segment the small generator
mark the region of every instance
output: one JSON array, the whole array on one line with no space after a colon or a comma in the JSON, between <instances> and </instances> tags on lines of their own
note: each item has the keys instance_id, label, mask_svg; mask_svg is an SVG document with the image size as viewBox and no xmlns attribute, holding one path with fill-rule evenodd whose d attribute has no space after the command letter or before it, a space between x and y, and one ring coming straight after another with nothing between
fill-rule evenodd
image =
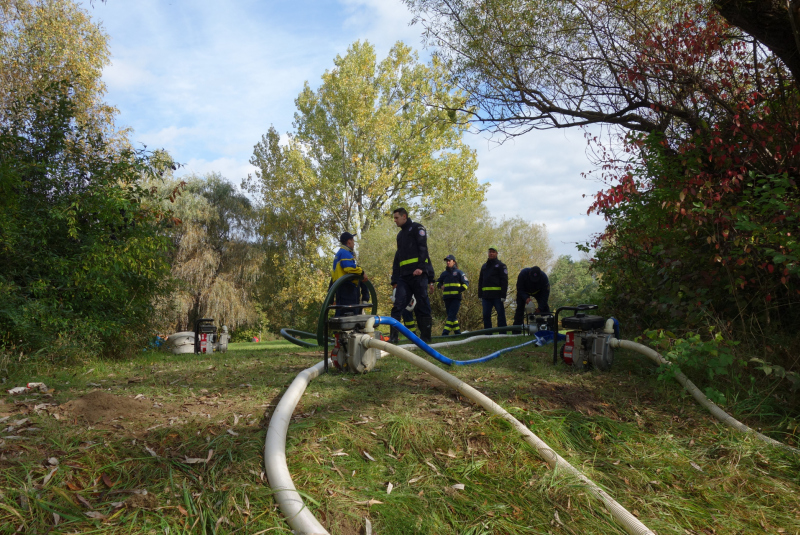
<instances>
[{"instance_id":1,"label":"small generator","mask_svg":"<svg viewBox=\"0 0 800 535\"><path fill-rule=\"evenodd\" d=\"M211 353L215 351L226 352L228 347L229 336L227 326L223 325L221 334L218 334L217 328L214 324L214 319L208 318L202 318L195 321L194 330L194 354L200 354Z\"/></svg>"}]
</instances>

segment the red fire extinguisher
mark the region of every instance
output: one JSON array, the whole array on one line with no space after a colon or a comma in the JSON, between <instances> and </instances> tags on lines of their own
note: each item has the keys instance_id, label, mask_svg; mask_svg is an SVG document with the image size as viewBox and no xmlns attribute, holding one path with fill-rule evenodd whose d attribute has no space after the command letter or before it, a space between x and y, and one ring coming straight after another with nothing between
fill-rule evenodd
<instances>
[{"instance_id":1,"label":"red fire extinguisher","mask_svg":"<svg viewBox=\"0 0 800 535\"><path fill-rule=\"evenodd\" d=\"M339 361L339 354L342 349L340 338L340 333L334 333L334 347L331 353L331 361L335 368L341 370L342 366Z\"/></svg>"},{"instance_id":2,"label":"red fire extinguisher","mask_svg":"<svg viewBox=\"0 0 800 535\"><path fill-rule=\"evenodd\" d=\"M564 362L568 365L573 365L573 357L575 341L574 333L575 332L571 331L566 333L566 342L562 349L562 358Z\"/></svg>"}]
</instances>

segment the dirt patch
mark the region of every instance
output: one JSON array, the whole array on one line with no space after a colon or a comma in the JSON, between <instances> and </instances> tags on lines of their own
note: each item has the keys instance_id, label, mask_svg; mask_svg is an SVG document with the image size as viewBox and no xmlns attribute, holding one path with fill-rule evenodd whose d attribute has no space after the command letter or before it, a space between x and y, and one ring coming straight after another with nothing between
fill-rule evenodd
<instances>
[{"instance_id":1,"label":"dirt patch","mask_svg":"<svg viewBox=\"0 0 800 535\"><path fill-rule=\"evenodd\" d=\"M322 524L330 527L333 532L341 533L343 535L362 535L366 532L365 527L361 525L362 521L342 512L331 510L323 511L321 510L318 517ZM368 516L366 513L364 517Z\"/></svg>"},{"instance_id":2,"label":"dirt patch","mask_svg":"<svg viewBox=\"0 0 800 535\"><path fill-rule=\"evenodd\" d=\"M13 413L14 411L14 406L11 404L6 403L4 400L0 399L0 417L4 417L9 415Z\"/></svg>"},{"instance_id":3,"label":"dirt patch","mask_svg":"<svg viewBox=\"0 0 800 535\"><path fill-rule=\"evenodd\" d=\"M588 416L601 415L616 420L621 420L619 415L610 404L599 400L590 389L574 385L544 382L534 384L526 391L518 394L527 394L534 400L543 405L548 409L559 408L570 408L580 413Z\"/></svg>"},{"instance_id":4,"label":"dirt patch","mask_svg":"<svg viewBox=\"0 0 800 535\"><path fill-rule=\"evenodd\" d=\"M151 418L155 415L152 411L152 404L143 400L110 394L103 391L93 391L83 396L60 405L59 410L64 415L82 419L92 424L103 423L109 423L116 420L141 421Z\"/></svg>"},{"instance_id":5,"label":"dirt patch","mask_svg":"<svg viewBox=\"0 0 800 535\"><path fill-rule=\"evenodd\" d=\"M145 509L152 510L159 506L156 496L151 493L146 494L134 494L125 501L125 507L132 509Z\"/></svg>"}]
</instances>

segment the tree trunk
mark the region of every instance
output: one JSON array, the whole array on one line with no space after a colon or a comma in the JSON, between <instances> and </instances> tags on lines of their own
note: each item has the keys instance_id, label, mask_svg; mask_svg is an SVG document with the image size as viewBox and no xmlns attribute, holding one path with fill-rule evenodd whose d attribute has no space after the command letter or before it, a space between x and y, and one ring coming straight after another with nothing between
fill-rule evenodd
<instances>
[{"instance_id":1,"label":"tree trunk","mask_svg":"<svg viewBox=\"0 0 800 535\"><path fill-rule=\"evenodd\" d=\"M793 76L795 85L800 88L800 47L793 27L791 15L787 7L787 0L717 0L715 7L728 23L742 29L768 48L783 61ZM798 23L798 0L788 0L796 20Z\"/></svg>"}]
</instances>

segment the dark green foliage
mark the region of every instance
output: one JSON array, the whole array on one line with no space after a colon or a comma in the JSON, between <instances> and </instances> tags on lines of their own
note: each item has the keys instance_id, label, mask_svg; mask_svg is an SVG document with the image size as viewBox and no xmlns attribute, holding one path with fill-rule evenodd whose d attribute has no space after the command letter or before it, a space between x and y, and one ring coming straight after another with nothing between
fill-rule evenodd
<instances>
[{"instance_id":1,"label":"dark green foliage","mask_svg":"<svg viewBox=\"0 0 800 535\"><path fill-rule=\"evenodd\" d=\"M151 299L164 288L170 270L165 252L169 242L157 232L165 213L147 207L153 194L139 186L142 175L155 172L158 162L142 152L114 151L100 133L76 126L71 90L65 85L54 85L0 119L0 334L4 346L56 356L117 352L124 348L136 349L149 333L148 320L152 314Z\"/></svg>"},{"instance_id":2,"label":"dark green foliage","mask_svg":"<svg viewBox=\"0 0 800 535\"><path fill-rule=\"evenodd\" d=\"M596 303L599 297L597 292L599 284L597 275L590 270L590 262L587 260L573 261L570 255L562 255L556 261L549 274L548 273L551 289L549 304L552 311L561 306L571 306L584 303Z\"/></svg>"}]
</instances>

